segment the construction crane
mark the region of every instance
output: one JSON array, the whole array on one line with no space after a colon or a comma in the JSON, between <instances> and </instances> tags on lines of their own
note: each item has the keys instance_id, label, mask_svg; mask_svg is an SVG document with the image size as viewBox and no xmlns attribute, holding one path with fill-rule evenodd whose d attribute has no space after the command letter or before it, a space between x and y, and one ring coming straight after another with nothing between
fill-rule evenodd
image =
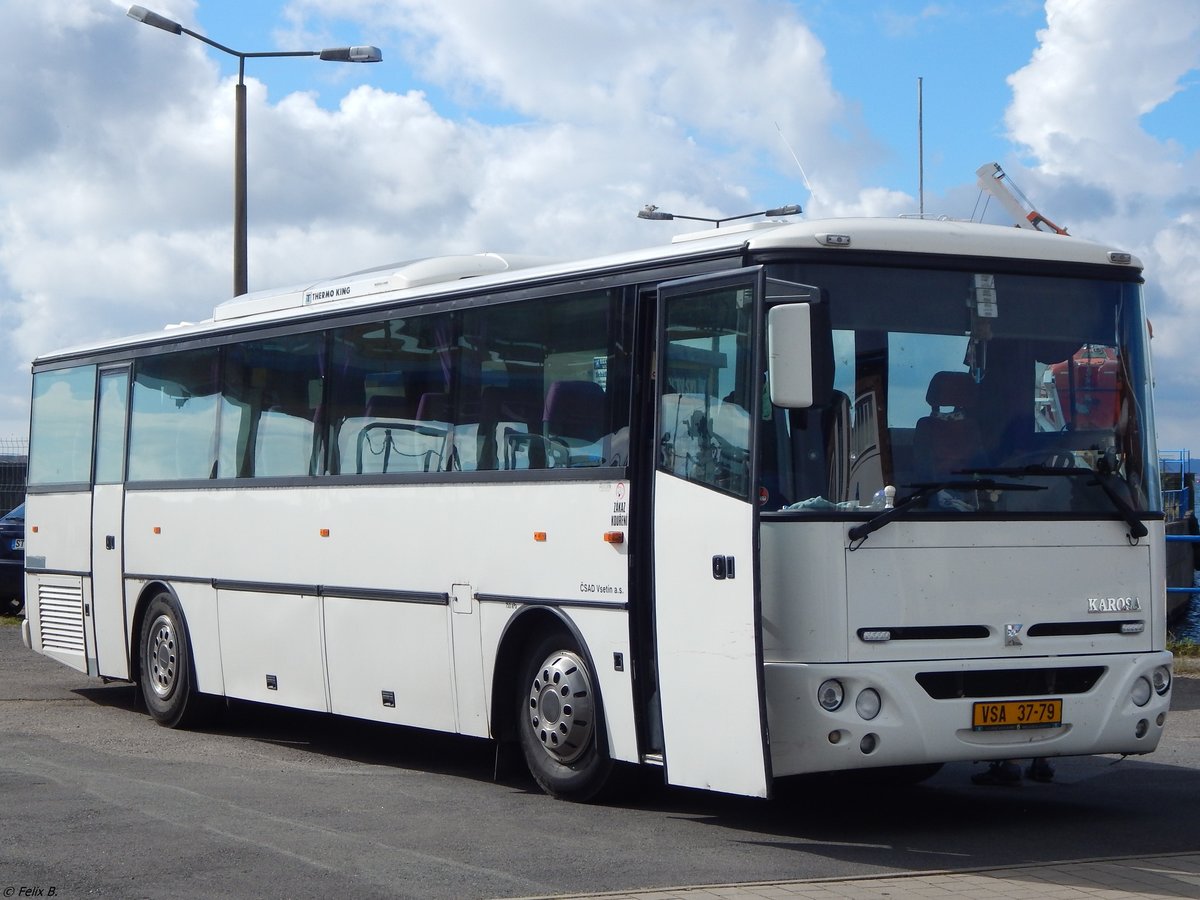
<instances>
[{"instance_id":1,"label":"construction crane","mask_svg":"<svg viewBox=\"0 0 1200 900\"><path fill-rule=\"evenodd\" d=\"M1035 230L1043 230L1040 226L1044 225L1054 233L1067 235L1066 228L1061 228L1038 212L1006 174L998 163L992 162L983 165L976 170L978 184L981 190L996 198L1012 216L1019 227Z\"/></svg>"}]
</instances>

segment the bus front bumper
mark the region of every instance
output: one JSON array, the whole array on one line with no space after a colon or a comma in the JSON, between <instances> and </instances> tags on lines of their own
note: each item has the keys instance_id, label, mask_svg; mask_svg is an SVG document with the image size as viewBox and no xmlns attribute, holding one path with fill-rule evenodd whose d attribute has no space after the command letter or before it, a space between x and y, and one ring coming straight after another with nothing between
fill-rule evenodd
<instances>
[{"instance_id":1,"label":"bus front bumper","mask_svg":"<svg viewBox=\"0 0 1200 900\"><path fill-rule=\"evenodd\" d=\"M772 767L775 776L887 766L1104 753L1141 754L1152 752L1159 742L1170 704L1170 680L1162 691L1161 668L1171 673L1172 655L1166 652L1045 658L881 662L868 664L814 664L767 662L765 676ZM1097 667L1101 672L1095 683L1083 692L1027 695L933 697L918 680L918 675L961 676L969 683L971 672L1009 673L1017 684L1028 671L1077 668L1081 666ZM829 681L837 682L827 693L835 697L839 686L844 699L836 710L821 708L817 692ZM974 706L985 702L1004 719L996 724L975 724L984 714ZM1033 708L1058 710L1045 721L1015 722ZM870 689L878 695L878 713L868 719L876 703L858 701ZM1159 670L1159 691L1153 687L1155 670ZM1060 699L1060 707L1046 702Z\"/></svg>"}]
</instances>

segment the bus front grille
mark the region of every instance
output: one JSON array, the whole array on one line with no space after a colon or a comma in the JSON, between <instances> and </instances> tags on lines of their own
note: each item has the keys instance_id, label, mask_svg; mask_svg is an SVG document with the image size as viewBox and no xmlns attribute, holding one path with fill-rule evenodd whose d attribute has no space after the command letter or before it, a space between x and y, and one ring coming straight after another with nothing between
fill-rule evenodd
<instances>
[{"instance_id":1,"label":"bus front grille","mask_svg":"<svg viewBox=\"0 0 1200 900\"><path fill-rule=\"evenodd\" d=\"M972 671L926 672L918 673L915 678L929 696L936 700L952 699L1042 696L1050 694L1080 694L1089 692L1106 670L1103 666L1084 666L1080 667L1055 667L1024 669L1003 669Z\"/></svg>"}]
</instances>

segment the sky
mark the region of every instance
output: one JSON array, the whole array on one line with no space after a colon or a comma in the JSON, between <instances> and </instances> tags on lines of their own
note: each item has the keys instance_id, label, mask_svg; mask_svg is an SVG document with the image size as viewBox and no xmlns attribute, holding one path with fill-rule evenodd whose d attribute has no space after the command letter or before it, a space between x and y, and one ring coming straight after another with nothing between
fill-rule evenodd
<instances>
[{"instance_id":1,"label":"sky","mask_svg":"<svg viewBox=\"0 0 1200 900\"><path fill-rule=\"evenodd\" d=\"M647 204L685 215L720 217L798 202L807 216L979 215L975 168L996 160L1043 214L1072 233L1131 251L1144 261L1152 326L1159 449L1200 449L1200 265L1200 0L860 0L254 0L150 0L148 8L239 52L285 51L367 44L382 48L382 63L356 66L308 58L248 59L249 283L252 292L424 256L485 250L576 259L663 243L689 223L639 221L635 213ZM51 350L204 318L232 293L232 186L235 59L194 39L137 23L113 0L0 0L0 441L26 438L31 359ZM994 202L986 220L1008 223Z\"/></svg>"}]
</instances>

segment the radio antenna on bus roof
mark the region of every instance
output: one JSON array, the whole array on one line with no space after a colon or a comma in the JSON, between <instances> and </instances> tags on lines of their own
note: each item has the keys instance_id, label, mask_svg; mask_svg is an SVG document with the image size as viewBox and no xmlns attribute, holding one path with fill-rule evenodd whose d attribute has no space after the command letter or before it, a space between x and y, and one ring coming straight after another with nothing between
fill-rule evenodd
<instances>
[{"instance_id":1,"label":"radio antenna on bus roof","mask_svg":"<svg viewBox=\"0 0 1200 900\"><path fill-rule=\"evenodd\" d=\"M918 156L918 183L919 205L919 218L924 219L924 165L923 142L923 77L917 77L917 104Z\"/></svg>"}]
</instances>

